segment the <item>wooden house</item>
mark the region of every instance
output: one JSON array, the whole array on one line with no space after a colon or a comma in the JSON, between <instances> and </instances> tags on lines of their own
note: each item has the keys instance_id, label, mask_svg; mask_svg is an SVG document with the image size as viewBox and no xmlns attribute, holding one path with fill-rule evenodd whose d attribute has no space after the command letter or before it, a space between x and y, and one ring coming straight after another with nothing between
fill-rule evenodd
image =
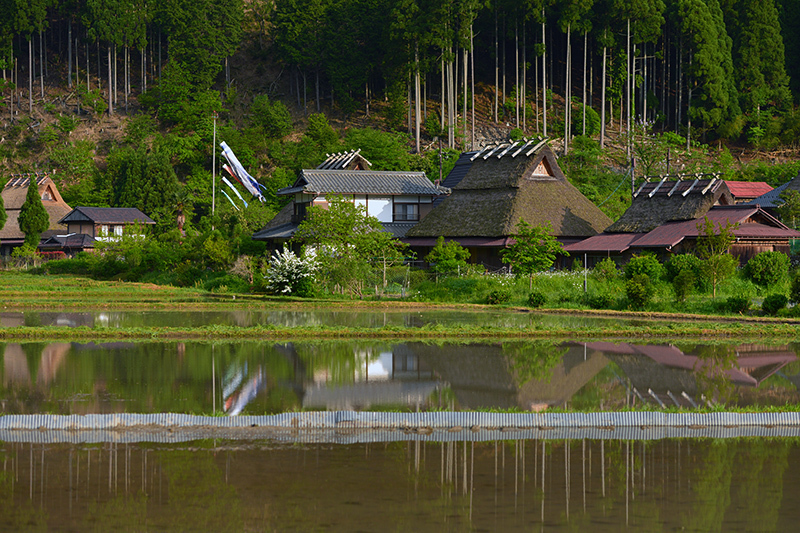
<instances>
[{"instance_id":1,"label":"wooden house","mask_svg":"<svg viewBox=\"0 0 800 533\"><path fill-rule=\"evenodd\" d=\"M156 225L153 220L136 208L128 208L90 207L80 206L72 210L61 219L60 223L66 225L68 235L85 235L95 240L112 240L120 237L137 225L145 226Z\"/></svg>"},{"instance_id":2,"label":"wooden house","mask_svg":"<svg viewBox=\"0 0 800 533\"><path fill-rule=\"evenodd\" d=\"M739 225L733 232L737 239L730 252L744 262L761 251L782 251L788 253L791 241L800 237L800 233L790 229L757 205L736 204L726 182L715 178L698 177L690 180L663 180L646 182L638 189L628 210L603 233L564 247L574 257L586 256L586 266L592 266L604 258L610 257L620 262L626 262L634 253L653 252L665 261L672 254L691 252L694 248L699 234L698 226L707 216L717 228L730 223Z\"/></svg>"},{"instance_id":3,"label":"wooden house","mask_svg":"<svg viewBox=\"0 0 800 533\"><path fill-rule=\"evenodd\" d=\"M300 222L305 218L307 210L313 206L328 207L326 196L337 195L351 199L355 204L364 206L367 214L378 218L385 230L400 238L431 211L434 200L449 193L449 189L433 184L423 172L401 171L377 171L369 170L370 163L356 151L340 154L333 154L315 169L302 170L298 178L292 186L278 190L277 194L292 199L263 229L253 234L253 239L267 242L271 249L278 249L293 236Z\"/></svg>"},{"instance_id":4,"label":"wooden house","mask_svg":"<svg viewBox=\"0 0 800 533\"><path fill-rule=\"evenodd\" d=\"M555 155L545 141L519 141L484 147L482 150L463 154L442 185L452 188L451 196L447 197L420 223L408 231L403 240L417 252L418 257L425 257L440 235L458 242L471 252L471 261L492 268L503 266L498 252L513 242L512 236L521 220L535 226L550 223L555 237L563 244L576 242L599 233L613 222L607 216L567 180L557 163Z\"/></svg>"},{"instance_id":5,"label":"wooden house","mask_svg":"<svg viewBox=\"0 0 800 533\"><path fill-rule=\"evenodd\" d=\"M60 219L72 209L63 200L55 184L47 174L37 174L14 175L5 185L2 191L3 204L7 215L6 223L0 231L0 256L9 256L13 248L23 245L25 236L19 226L18 219L21 208L25 201L31 178L35 179L37 184L42 203L49 216L50 224L47 230L42 234L41 239L46 240L51 236L64 231L63 227L60 223Z\"/></svg>"}]
</instances>

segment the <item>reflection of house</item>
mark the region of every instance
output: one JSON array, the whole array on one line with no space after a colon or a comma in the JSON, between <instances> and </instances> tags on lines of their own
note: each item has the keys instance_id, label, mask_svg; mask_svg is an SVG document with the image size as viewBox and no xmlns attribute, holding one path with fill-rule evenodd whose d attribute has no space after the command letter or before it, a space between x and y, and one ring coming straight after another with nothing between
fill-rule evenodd
<instances>
[{"instance_id":1,"label":"reflection of house","mask_svg":"<svg viewBox=\"0 0 800 533\"><path fill-rule=\"evenodd\" d=\"M370 163L356 151L343 154L334 154L315 169L302 170L294 185L279 190L276 194L293 199L264 228L253 235L254 240L266 241L273 249L290 239L305 216L308 208L312 206L327 207L326 195L340 195L365 208L367 214L376 217L387 231L399 238L429 213L435 199L450 192L448 189L432 184L423 172L401 171L377 171L369 170Z\"/></svg>"},{"instance_id":2,"label":"reflection of house","mask_svg":"<svg viewBox=\"0 0 800 533\"><path fill-rule=\"evenodd\" d=\"M49 216L50 222L49 228L42 234L41 239L45 240L55 234L63 232L63 228L60 224L60 219L71 209L63 200L51 178L45 174L26 174L12 177L6 184L2 192L2 197L7 216L6 224L0 231L0 255L9 255L12 249L23 244L25 235L19 227L18 218L21 208L25 201L31 177L35 178L42 203Z\"/></svg>"},{"instance_id":3,"label":"reflection of house","mask_svg":"<svg viewBox=\"0 0 800 533\"><path fill-rule=\"evenodd\" d=\"M518 223L522 220L534 226L550 223L554 235L565 245L602 232L612 221L568 181L558 166L555 156L546 142L520 142L485 147L481 151L463 154L443 184L452 188L452 194L433 210L430 215L409 231L403 239L423 258L433 246L440 235L456 241L471 251L471 261L489 266L501 266L499 251L512 242L510 236L516 232Z\"/></svg>"},{"instance_id":4,"label":"reflection of house","mask_svg":"<svg viewBox=\"0 0 800 533\"><path fill-rule=\"evenodd\" d=\"M408 347L432 368L434 372L450 385L457 401L457 408L464 409L499 408L503 409L516 408L527 410L544 406L562 406L568 401L609 363L601 354L584 351L583 345L553 345L552 349L563 355L552 368L545 370L543 379L526 379L513 368L513 356L506 353L502 344L477 344L436 346L412 342ZM535 346L526 347L524 342L520 349L535 349Z\"/></svg>"},{"instance_id":5,"label":"reflection of house","mask_svg":"<svg viewBox=\"0 0 800 533\"><path fill-rule=\"evenodd\" d=\"M797 360L796 354L787 347L774 347L755 345L741 345L731 351L731 357L702 357L685 353L674 345L634 345L626 343L592 342L586 344L587 349L608 357L624 371L639 396L649 402L687 406L693 402L700 403L699 396L705 392L699 384L697 376L724 376L725 380L735 385L756 387L786 365Z\"/></svg>"},{"instance_id":6,"label":"reflection of house","mask_svg":"<svg viewBox=\"0 0 800 533\"><path fill-rule=\"evenodd\" d=\"M730 252L745 261L761 251L789 251L790 240L800 237L800 233L790 229L756 205L734 205L734 200L725 182L715 178L690 180L645 182L638 190L629 209L603 233L566 247L566 251L575 256L587 255L587 266L591 266L607 256L623 261L635 253L652 252L664 259L671 254L693 251L699 232L697 227L707 216L717 228L729 222L740 226L733 231L736 241Z\"/></svg>"}]
</instances>

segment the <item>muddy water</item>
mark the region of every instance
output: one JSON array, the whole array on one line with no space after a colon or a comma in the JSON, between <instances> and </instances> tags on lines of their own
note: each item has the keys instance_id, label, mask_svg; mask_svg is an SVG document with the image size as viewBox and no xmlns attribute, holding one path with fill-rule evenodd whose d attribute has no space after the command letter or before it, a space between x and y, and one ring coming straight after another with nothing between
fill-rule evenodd
<instances>
[{"instance_id":1,"label":"muddy water","mask_svg":"<svg viewBox=\"0 0 800 533\"><path fill-rule=\"evenodd\" d=\"M800 520L800 478L791 474L800 468L800 452L797 439L680 440L652 441L589 440L569 441L428 442L341 445L288 445L267 441L198 441L180 445L53 445L0 443L3 470L0 474L0 529L13 531L48 529L65 531L108 530L259 531L561 531L679 530L696 531L793 531Z\"/></svg>"},{"instance_id":2,"label":"muddy water","mask_svg":"<svg viewBox=\"0 0 800 533\"><path fill-rule=\"evenodd\" d=\"M432 409L467 410L496 409L539 411L557 407L594 411L643 406L651 410L672 407L779 405L800 403L800 363L797 356L799 345L717 343L651 344L596 342L527 341L463 343L347 341L271 342L8 343L0 345L0 412L8 414L45 413L61 414L178 412L196 414L270 414L300 410L418 410Z\"/></svg>"}]
</instances>

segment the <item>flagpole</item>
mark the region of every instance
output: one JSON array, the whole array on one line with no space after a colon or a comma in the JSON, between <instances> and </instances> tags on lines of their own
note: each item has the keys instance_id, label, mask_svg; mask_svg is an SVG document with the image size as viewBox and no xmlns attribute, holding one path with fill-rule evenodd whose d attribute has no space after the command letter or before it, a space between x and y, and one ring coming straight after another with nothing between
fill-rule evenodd
<instances>
[{"instance_id":1,"label":"flagpole","mask_svg":"<svg viewBox=\"0 0 800 533\"><path fill-rule=\"evenodd\" d=\"M213 135L212 158L212 232L214 229L214 225L213 221L215 214L215 191L216 187L215 183L216 167L215 161L216 147L216 128L217 112L213 110L212 114L213 122Z\"/></svg>"}]
</instances>

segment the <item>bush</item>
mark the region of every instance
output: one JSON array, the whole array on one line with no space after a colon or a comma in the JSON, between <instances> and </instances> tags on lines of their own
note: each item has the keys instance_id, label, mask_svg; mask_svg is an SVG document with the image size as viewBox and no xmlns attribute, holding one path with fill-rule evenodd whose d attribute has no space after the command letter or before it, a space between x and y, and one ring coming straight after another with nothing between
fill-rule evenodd
<instances>
[{"instance_id":1,"label":"bush","mask_svg":"<svg viewBox=\"0 0 800 533\"><path fill-rule=\"evenodd\" d=\"M789 298L790 301L795 304L800 304L800 269L794 275L792 279Z\"/></svg>"},{"instance_id":2,"label":"bush","mask_svg":"<svg viewBox=\"0 0 800 533\"><path fill-rule=\"evenodd\" d=\"M749 298L744 296L732 296L727 298L724 305L724 309L728 312L741 314L747 311L750 307L751 302Z\"/></svg>"},{"instance_id":3,"label":"bush","mask_svg":"<svg viewBox=\"0 0 800 533\"><path fill-rule=\"evenodd\" d=\"M592 272L593 277L599 281L610 281L617 278L619 274L616 263L610 258L606 258L596 264Z\"/></svg>"},{"instance_id":4,"label":"bush","mask_svg":"<svg viewBox=\"0 0 800 533\"><path fill-rule=\"evenodd\" d=\"M443 236L439 236L436 245L429 254L425 256L425 260L431 265L430 271L437 273L459 273L465 270L467 266L466 260L470 257L470 253L457 242L451 240L445 244Z\"/></svg>"},{"instance_id":5,"label":"bush","mask_svg":"<svg viewBox=\"0 0 800 533\"><path fill-rule=\"evenodd\" d=\"M504 304L510 302L512 295L511 291L507 289L496 289L491 291L487 297L487 304L493 305Z\"/></svg>"},{"instance_id":6,"label":"bush","mask_svg":"<svg viewBox=\"0 0 800 533\"><path fill-rule=\"evenodd\" d=\"M293 294L303 297L313 294L314 284L314 272L316 268L316 264L313 258L305 256L299 257L292 251L284 248L283 252L276 252L269 260L269 265L265 273L267 290L277 294Z\"/></svg>"},{"instance_id":7,"label":"bush","mask_svg":"<svg viewBox=\"0 0 800 533\"><path fill-rule=\"evenodd\" d=\"M279 138L291 133L293 127L291 115L285 105L280 101L271 102L266 94L255 97L251 106L251 120L254 125L263 129L267 136L273 138Z\"/></svg>"},{"instance_id":8,"label":"bush","mask_svg":"<svg viewBox=\"0 0 800 533\"><path fill-rule=\"evenodd\" d=\"M764 298L762 305L762 311L767 314L775 316L780 310L785 308L788 302L788 300L786 296L782 294L771 294Z\"/></svg>"},{"instance_id":9,"label":"bush","mask_svg":"<svg viewBox=\"0 0 800 533\"><path fill-rule=\"evenodd\" d=\"M652 297L654 290L650 277L646 274L635 274L626 282L625 289L627 298L630 306L636 309L641 309L645 307Z\"/></svg>"},{"instance_id":10,"label":"bush","mask_svg":"<svg viewBox=\"0 0 800 533\"><path fill-rule=\"evenodd\" d=\"M625 265L624 269L625 279L630 280L638 275L646 275L651 281L655 281L661 278L663 270L662 266L654 254L645 254L643 255L636 255L631 258L629 262Z\"/></svg>"},{"instance_id":11,"label":"bush","mask_svg":"<svg viewBox=\"0 0 800 533\"><path fill-rule=\"evenodd\" d=\"M614 303L614 299L610 295L606 294L590 294L586 296L586 303L590 308L595 309L609 309L613 307Z\"/></svg>"},{"instance_id":12,"label":"bush","mask_svg":"<svg viewBox=\"0 0 800 533\"><path fill-rule=\"evenodd\" d=\"M781 252L768 251L759 253L748 261L744 269L744 273L746 277L762 287L769 287L777 284L784 280L788 274L789 266L789 259L787 255Z\"/></svg>"},{"instance_id":13,"label":"bush","mask_svg":"<svg viewBox=\"0 0 800 533\"><path fill-rule=\"evenodd\" d=\"M529 294L528 299L528 304L530 307L537 308L542 306L546 303L546 298L544 294L538 291L534 291Z\"/></svg>"},{"instance_id":14,"label":"bush","mask_svg":"<svg viewBox=\"0 0 800 533\"><path fill-rule=\"evenodd\" d=\"M687 295L691 293L695 286L696 282L696 275L690 270L683 270L676 275L672 281L673 288L675 293L676 300L680 302L685 302Z\"/></svg>"},{"instance_id":15,"label":"bush","mask_svg":"<svg viewBox=\"0 0 800 533\"><path fill-rule=\"evenodd\" d=\"M672 282L682 272L688 271L695 275L695 279L700 277L702 265L702 261L696 256L692 254L679 254L673 256L664 263L664 276L667 281Z\"/></svg>"}]
</instances>

